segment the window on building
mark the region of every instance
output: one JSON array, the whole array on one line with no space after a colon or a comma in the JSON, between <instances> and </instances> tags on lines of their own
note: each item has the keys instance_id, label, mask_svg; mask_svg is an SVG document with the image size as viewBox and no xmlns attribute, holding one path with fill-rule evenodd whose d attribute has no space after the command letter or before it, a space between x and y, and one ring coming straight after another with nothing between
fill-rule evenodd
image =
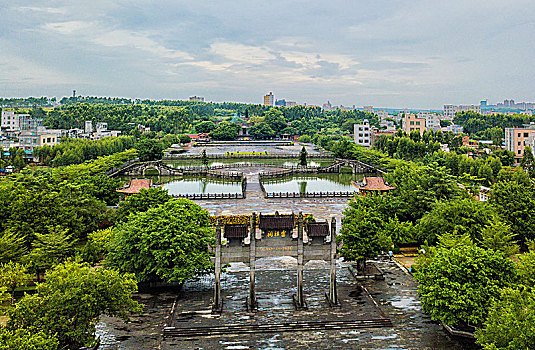
<instances>
[{"instance_id":1,"label":"window on building","mask_svg":"<svg viewBox=\"0 0 535 350\"><path fill-rule=\"evenodd\" d=\"M518 146L521 146L521 141L518 141Z\"/></svg>"},{"instance_id":2,"label":"window on building","mask_svg":"<svg viewBox=\"0 0 535 350\"><path fill-rule=\"evenodd\" d=\"M414 121L410 121L410 125L414 125Z\"/></svg>"},{"instance_id":3,"label":"window on building","mask_svg":"<svg viewBox=\"0 0 535 350\"><path fill-rule=\"evenodd\" d=\"M518 133L518 137L521 137L521 133Z\"/></svg>"},{"instance_id":4,"label":"window on building","mask_svg":"<svg viewBox=\"0 0 535 350\"><path fill-rule=\"evenodd\" d=\"M519 150L516 152L520 155L521 154L521 150Z\"/></svg>"},{"instance_id":5,"label":"window on building","mask_svg":"<svg viewBox=\"0 0 535 350\"><path fill-rule=\"evenodd\" d=\"M528 137L528 133L526 131L524 134L524 137Z\"/></svg>"},{"instance_id":6,"label":"window on building","mask_svg":"<svg viewBox=\"0 0 535 350\"><path fill-rule=\"evenodd\" d=\"M417 120L416 125L420 125L420 122L418 121Z\"/></svg>"},{"instance_id":7,"label":"window on building","mask_svg":"<svg viewBox=\"0 0 535 350\"><path fill-rule=\"evenodd\" d=\"M47 142L50 143L51 142L51 138L47 138Z\"/></svg>"}]
</instances>

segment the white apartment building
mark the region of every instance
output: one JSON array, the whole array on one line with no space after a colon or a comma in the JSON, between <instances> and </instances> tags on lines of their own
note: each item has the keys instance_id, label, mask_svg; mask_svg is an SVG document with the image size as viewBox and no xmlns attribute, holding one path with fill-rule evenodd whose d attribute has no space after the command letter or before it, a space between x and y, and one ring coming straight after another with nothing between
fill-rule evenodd
<instances>
[{"instance_id":1,"label":"white apartment building","mask_svg":"<svg viewBox=\"0 0 535 350\"><path fill-rule=\"evenodd\" d=\"M1 118L1 122L0 126L2 130L13 131L26 130L30 128L31 115L27 114L17 114L13 111L2 111Z\"/></svg>"},{"instance_id":2,"label":"white apartment building","mask_svg":"<svg viewBox=\"0 0 535 350\"><path fill-rule=\"evenodd\" d=\"M437 131L441 129L440 120L440 118L438 114L426 111L427 112L418 112L417 117L420 118L424 118L425 120L425 124L426 130L430 130Z\"/></svg>"},{"instance_id":3,"label":"white apartment building","mask_svg":"<svg viewBox=\"0 0 535 350\"><path fill-rule=\"evenodd\" d=\"M461 105L457 106L453 105L444 105L444 116L450 119L454 119L453 118L457 112L465 112L470 111L481 114L481 106L479 105Z\"/></svg>"},{"instance_id":4,"label":"white apartment building","mask_svg":"<svg viewBox=\"0 0 535 350\"><path fill-rule=\"evenodd\" d=\"M372 131L370 127L369 120L365 119L362 124L354 124L354 140L357 145L366 146L364 147L369 147L373 145L372 141L373 135Z\"/></svg>"}]
</instances>

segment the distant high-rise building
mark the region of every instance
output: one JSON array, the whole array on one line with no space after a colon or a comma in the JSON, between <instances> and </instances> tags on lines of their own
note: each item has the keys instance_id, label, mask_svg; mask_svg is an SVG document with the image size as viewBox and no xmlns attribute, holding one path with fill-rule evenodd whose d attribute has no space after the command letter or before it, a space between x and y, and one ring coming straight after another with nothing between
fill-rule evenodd
<instances>
[{"instance_id":1,"label":"distant high-rise building","mask_svg":"<svg viewBox=\"0 0 535 350\"><path fill-rule=\"evenodd\" d=\"M327 101L327 103L323 104L322 108L327 111L329 111L333 109L332 105L331 105L330 101Z\"/></svg>"},{"instance_id":2,"label":"distant high-rise building","mask_svg":"<svg viewBox=\"0 0 535 350\"><path fill-rule=\"evenodd\" d=\"M189 101L192 102L204 102L204 97L196 96L191 96L190 98L189 96Z\"/></svg>"},{"instance_id":3,"label":"distant high-rise building","mask_svg":"<svg viewBox=\"0 0 535 350\"><path fill-rule=\"evenodd\" d=\"M282 107L286 106L286 100L284 99L280 99L282 100L276 100L275 102L275 106L284 106Z\"/></svg>"},{"instance_id":4,"label":"distant high-rise building","mask_svg":"<svg viewBox=\"0 0 535 350\"><path fill-rule=\"evenodd\" d=\"M272 92L268 92L270 93L264 96L264 105L267 106L273 106L274 104L274 96Z\"/></svg>"}]
</instances>

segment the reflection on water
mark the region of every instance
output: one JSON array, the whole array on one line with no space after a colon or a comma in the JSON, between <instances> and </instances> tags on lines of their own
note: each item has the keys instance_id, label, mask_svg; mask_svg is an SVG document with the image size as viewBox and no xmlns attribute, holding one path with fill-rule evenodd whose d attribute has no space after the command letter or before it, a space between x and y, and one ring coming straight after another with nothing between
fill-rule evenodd
<instances>
[{"instance_id":1,"label":"reflection on water","mask_svg":"<svg viewBox=\"0 0 535 350\"><path fill-rule=\"evenodd\" d=\"M306 174L291 176L285 178L275 179L267 179L262 181L267 192L284 193L288 192L293 193L333 192L347 192L357 190L351 183L352 180L358 183L363 181L364 176L377 176L374 174L354 174L356 175L345 173L330 173L326 174Z\"/></svg>"},{"instance_id":2,"label":"reflection on water","mask_svg":"<svg viewBox=\"0 0 535 350\"><path fill-rule=\"evenodd\" d=\"M235 159L223 159L209 160L208 166L216 166L234 164L256 164L260 165L265 164L271 164L291 166L295 166L299 165L299 159L295 158L289 159L249 159L245 160ZM201 166L203 165L200 159L191 159L189 160L174 160L166 161L165 164L178 168L192 166ZM333 163L332 159L313 158L309 158L307 164L309 166L327 166Z\"/></svg>"},{"instance_id":3,"label":"reflection on water","mask_svg":"<svg viewBox=\"0 0 535 350\"><path fill-rule=\"evenodd\" d=\"M154 185L162 185L162 188L168 190L168 193L172 195L185 194L237 194L242 194L241 182L237 181L232 181L225 179L221 179L201 177L189 177L167 176L151 176ZM125 177L128 183L130 178Z\"/></svg>"}]
</instances>

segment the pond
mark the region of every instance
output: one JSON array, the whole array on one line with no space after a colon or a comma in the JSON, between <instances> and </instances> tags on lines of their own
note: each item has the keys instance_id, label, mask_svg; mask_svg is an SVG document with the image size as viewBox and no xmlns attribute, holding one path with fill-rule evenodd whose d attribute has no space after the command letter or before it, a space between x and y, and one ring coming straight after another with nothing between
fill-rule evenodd
<instances>
[{"instance_id":1,"label":"pond","mask_svg":"<svg viewBox=\"0 0 535 350\"><path fill-rule=\"evenodd\" d=\"M325 192L348 192L357 190L351 183L352 180L358 183L363 181L364 176L378 176L375 174L365 174L330 173L326 174L305 174L290 176L285 178L273 179L266 179L262 181L267 193L302 193Z\"/></svg>"},{"instance_id":2,"label":"pond","mask_svg":"<svg viewBox=\"0 0 535 350\"><path fill-rule=\"evenodd\" d=\"M295 166L299 165L299 159L295 158L290 158L286 159L245 159L247 160L239 159L210 159L208 165L211 166L216 166L234 164L257 164L260 166L264 164L272 164L290 166ZM178 168L192 166L201 166L203 165L200 159L181 159L179 160L173 160L165 161L165 164ZM334 163L332 159L318 158L309 158L307 165L310 166L327 166Z\"/></svg>"},{"instance_id":3,"label":"pond","mask_svg":"<svg viewBox=\"0 0 535 350\"><path fill-rule=\"evenodd\" d=\"M153 184L158 185L162 185L162 188L168 190L169 195L188 194L241 194L242 192L241 182L223 179L200 177L157 176L152 176Z\"/></svg>"}]
</instances>

